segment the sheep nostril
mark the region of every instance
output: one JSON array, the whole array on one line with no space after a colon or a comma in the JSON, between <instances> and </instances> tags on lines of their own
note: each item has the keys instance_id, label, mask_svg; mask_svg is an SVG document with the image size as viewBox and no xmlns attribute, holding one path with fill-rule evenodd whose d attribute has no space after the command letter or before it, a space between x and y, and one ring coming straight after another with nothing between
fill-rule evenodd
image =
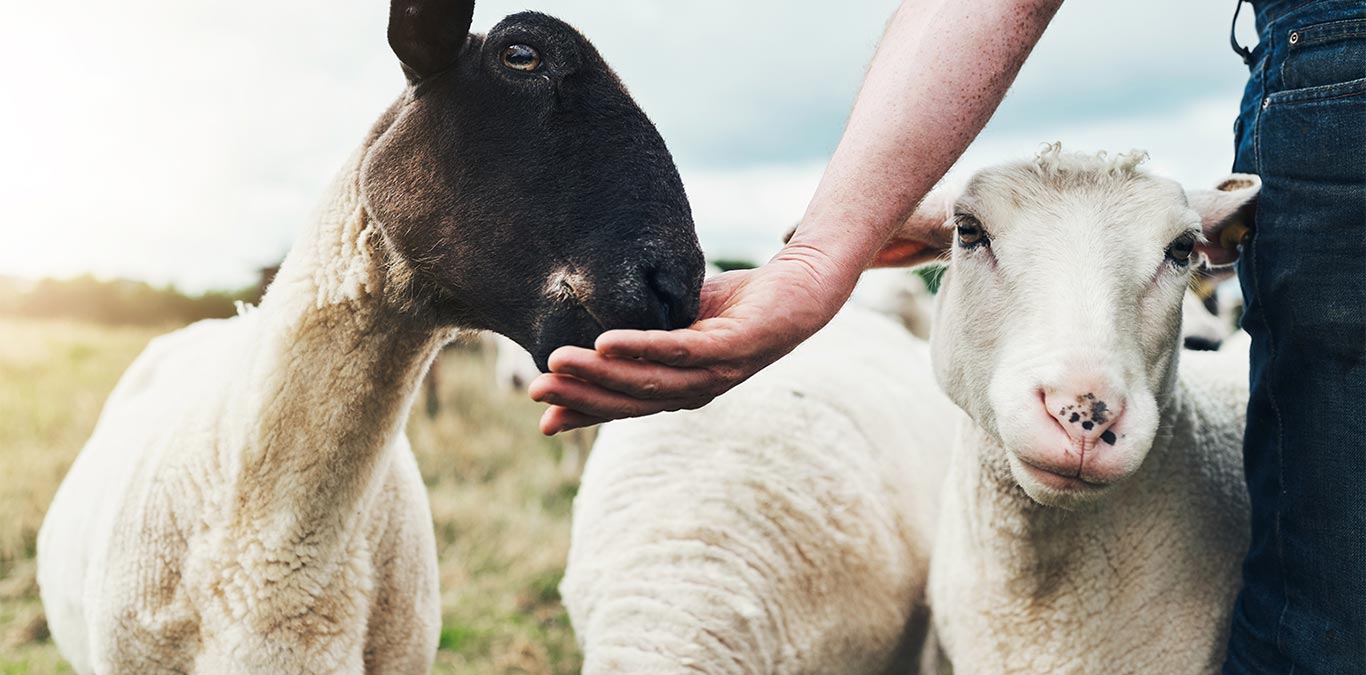
<instances>
[{"instance_id":1,"label":"sheep nostril","mask_svg":"<svg viewBox=\"0 0 1366 675\"><path fill-rule=\"evenodd\" d=\"M1112 446L1117 443L1118 436L1112 429L1125 411L1123 397L1112 395L1099 395L1083 389L1081 394L1062 394L1055 392L1041 395L1047 413L1072 441L1091 445L1099 441Z\"/></svg>"},{"instance_id":2,"label":"sheep nostril","mask_svg":"<svg viewBox=\"0 0 1366 675\"><path fill-rule=\"evenodd\" d=\"M1052 422L1058 430L1064 435L1068 435L1067 430L1059 416L1049 412L1049 406L1046 394L1042 389L1037 391L1037 397L1044 412L1044 416Z\"/></svg>"},{"instance_id":3,"label":"sheep nostril","mask_svg":"<svg viewBox=\"0 0 1366 675\"><path fill-rule=\"evenodd\" d=\"M667 329L685 328L690 325L696 317L696 304L689 296L690 287L687 281L677 274L667 270L655 269L646 273L648 285L660 304L661 324Z\"/></svg>"}]
</instances>

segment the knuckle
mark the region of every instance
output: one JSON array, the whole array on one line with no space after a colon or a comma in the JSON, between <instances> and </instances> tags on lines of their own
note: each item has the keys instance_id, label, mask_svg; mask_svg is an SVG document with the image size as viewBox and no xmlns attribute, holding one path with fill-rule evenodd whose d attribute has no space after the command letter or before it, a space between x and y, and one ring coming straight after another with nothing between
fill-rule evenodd
<instances>
[{"instance_id":1,"label":"knuckle","mask_svg":"<svg viewBox=\"0 0 1366 675\"><path fill-rule=\"evenodd\" d=\"M640 398L654 398L658 395L662 387L661 383L656 379L649 379L636 386L633 394Z\"/></svg>"}]
</instances>

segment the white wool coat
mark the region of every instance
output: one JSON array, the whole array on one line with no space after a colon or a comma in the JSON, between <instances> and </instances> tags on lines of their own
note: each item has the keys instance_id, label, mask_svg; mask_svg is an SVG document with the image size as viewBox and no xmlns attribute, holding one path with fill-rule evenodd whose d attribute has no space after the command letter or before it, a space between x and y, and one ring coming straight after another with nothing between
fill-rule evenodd
<instances>
[{"instance_id":1,"label":"white wool coat","mask_svg":"<svg viewBox=\"0 0 1366 675\"><path fill-rule=\"evenodd\" d=\"M416 673L430 670L440 624L435 548L426 491L401 428L418 381L445 336L416 333L386 314L375 300L381 278L372 254L375 231L358 202L356 154L338 180L317 224L302 235L260 308L229 320L205 321L154 340L125 374L106 404L95 431L57 492L38 538L38 580L53 639L78 673L320 674L325 673Z\"/></svg>"},{"instance_id":2,"label":"white wool coat","mask_svg":"<svg viewBox=\"0 0 1366 675\"><path fill-rule=\"evenodd\" d=\"M1248 535L1249 508L1243 478L1241 446L1247 398L1247 344L1238 340L1218 352L1181 352L1176 388L1166 403L1159 435L1140 470L1099 503L1071 511L1042 506L1030 500L1012 478L1001 447L969 421L964 422L948 471L929 588L936 634L956 673L1169 674L1217 672L1221 665Z\"/></svg>"},{"instance_id":3,"label":"white wool coat","mask_svg":"<svg viewBox=\"0 0 1366 675\"><path fill-rule=\"evenodd\" d=\"M606 424L590 456L575 503L572 546L561 592L585 655L584 673L881 673L894 663L914 663L927 626L923 596L941 481L956 422L962 415L934 386L925 345L887 318L851 306L797 350L704 408Z\"/></svg>"}]
</instances>

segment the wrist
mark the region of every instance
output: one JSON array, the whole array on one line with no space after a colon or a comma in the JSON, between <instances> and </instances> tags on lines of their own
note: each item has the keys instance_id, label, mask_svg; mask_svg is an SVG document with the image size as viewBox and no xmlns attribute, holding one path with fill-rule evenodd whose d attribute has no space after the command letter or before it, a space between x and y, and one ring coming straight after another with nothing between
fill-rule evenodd
<instances>
[{"instance_id":1,"label":"wrist","mask_svg":"<svg viewBox=\"0 0 1366 675\"><path fill-rule=\"evenodd\" d=\"M832 283L852 289L878 252L884 247L887 239L894 227L887 224L852 218L845 214L832 214L826 217L813 216L809 212L792 234L780 256L792 249L808 251L820 262L824 274Z\"/></svg>"},{"instance_id":2,"label":"wrist","mask_svg":"<svg viewBox=\"0 0 1366 675\"><path fill-rule=\"evenodd\" d=\"M819 302L825 319L832 317L847 302L868 262L858 250L810 237L802 237L799 232L769 261L799 265L805 272L811 283L806 290L811 298Z\"/></svg>"}]
</instances>

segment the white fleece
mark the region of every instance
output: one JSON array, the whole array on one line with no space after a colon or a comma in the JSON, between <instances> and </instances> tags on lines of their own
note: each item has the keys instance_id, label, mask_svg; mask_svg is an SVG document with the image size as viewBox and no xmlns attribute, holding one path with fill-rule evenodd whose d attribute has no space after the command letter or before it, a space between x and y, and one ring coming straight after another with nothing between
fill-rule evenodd
<instances>
[{"instance_id":1,"label":"white fleece","mask_svg":"<svg viewBox=\"0 0 1366 675\"><path fill-rule=\"evenodd\" d=\"M1241 454L1247 392L1247 345L1242 340L1218 352L1182 352L1179 379L1168 403L1161 432L1141 469L1098 504L1072 511L1041 506L1028 498L1012 479L1002 448L970 422L964 422L946 483L930 584L936 634L957 673L1213 673L1222 664L1230 615L1239 582L1239 564L1247 546L1248 513Z\"/></svg>"},{"instance_id":2,"label":"white fleece","mask_svg":"<svg viewBox=\"0 0 1366 675\"><path fill-rule=\"evenodd\" d=\"M851 306L796 351L704 408L606 424L590 457L574 507L573 540L561 592L585 654L584 673L881 673L894 663L913 662L926 628L923 594L939 489L959 411L933 386L926 346L885 317Z\"/></svg>"},{"instance_id":3,"label":"white fleece","mask_svg":"<svg viewBox=\"0 0 1366 675\"><path fill-rule=\"evenodd\" d=\"M1237 225L1260 185L1254 177L1235 175L1212 191L1189 190L1138 170L1143 152L1117 156L1065 154L1051 145L1033 162L1014 163L979 171L955 205L955 212L970 212L992 235L985 249L956 245L940 294L932 341L937 380L972 419L961 424L944 489L929 585L936 636L955 673L1171 674L1216 672L1221 664L1250 527L1241 449L1248 393L1248 342L1235 336L1220 352L1182 351L1180 303L1188 295L1189 269L1172 256L1173 239L1198 227L1206 241L1219 241L1222 229ZM1075 422L1048 408L1050 397L1096 390L1121 412L1106 421L1110 435L1093 438L1088 455ZM1065 443L1078 459L1075 476L1093 484L1084 490L1054 488L1027 467Z\"/></svg>"},{"instance_id":4,"label":"white fleece","mask_svg":"<svg viewBox=\"0 0 1366 675\"><path fill-rule=\"evenodd\" d=\"M181 673L230 674L412 673L430 670L440 625L435 548L426 491L401 426L420 378L445 335L422 334L395 320L377 299L383 280L358 192L358 152L336 182L316 225L302 234L260 308L228 320L204 321L154 340L126 373L107 402L94 433L56 494L38 538L38 579L53 639L78 673Z\"/></svg>"},{"instance_id":5,"label":"white fleece","mask_svg":"<svg viewBox=\"0 0 1366 675\"><path fill-rule=\"evenodd\" d=\"M864 272L851 299L853 303L874 310L898 321L913 335L921 339L928 339L932 325L934 296L930 292L926 283L917 273L905 269L888 268L884 269L871 269Z\"/></svg>"}]
</instances>

